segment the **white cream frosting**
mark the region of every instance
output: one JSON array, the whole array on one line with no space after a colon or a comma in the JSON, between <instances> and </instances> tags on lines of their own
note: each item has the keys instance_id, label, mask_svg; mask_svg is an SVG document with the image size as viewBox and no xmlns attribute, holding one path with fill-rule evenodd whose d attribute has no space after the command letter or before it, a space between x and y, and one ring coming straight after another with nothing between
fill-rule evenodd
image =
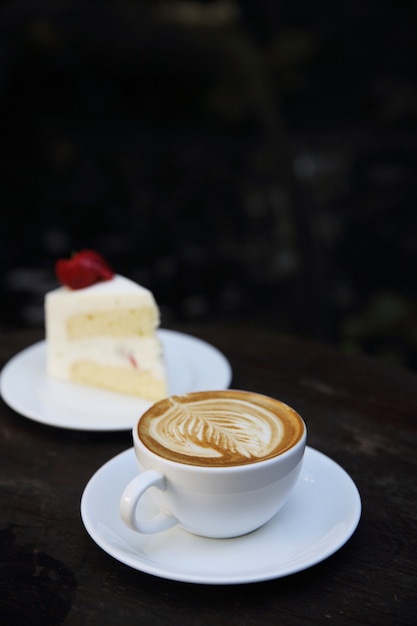
<instances>
[{"instance_id":1,"label":"white cream frosting","mask_svg":"<svg viewBox=\"0 0 417 626\"><path fill-rule=\"evenodd\" d=\"M57 330L61 316L65 319L72 315L90 311L103 310L110 308L148 306L156 309L154 297L149 290L120 275L115 275L111 280L98 283L84 289L72 290L66 287L60 287L46 294L46 309L47 323L50 330ZM54 318L49 319L48 315L52 306Z\"/></svg>"},{"instance_id":2,"label":"white cream frosting","mask_svg":"<svg viewBox=\"0 0 417 626\"><path fill-rule=\"evenodd\" d=\"M156 335L145 337L134 336L128 337L116 337L106 336L68 341L67 320L73 316L109 310L134 309L147 308L153 310L155 317L155 327L159 325L159 312L152 293L144 287L120 275L115 275L111 280L98 283L84 289L72 290L66 287L60 287L45 295L45 320L48 355L47 367L49 375L61 378L68 378L71 366L75 362L87 360L110 366L133 367L149 371L156 377L162 379L165 375L162 357L162 347Z\"/></svg>"},{"instance_id":3,"label":"white cream frosting","mask_svg":"<svg viewBox=\"0 0 417 626\"><path fill-rule=\"evenodd\" d=\"M133 367L151 372L155 377L163 379L164 375L164 368L162 364L162 351L160 341L155 338L131 338L124 340L104 337L99 339L85 339L69 342L56 342L49 350L48 366L49 370L53 369L53 375L60 378L65 378L69 377L71 367L73 363L86 360L114 367Z\"/></svg>"}]
</instances>

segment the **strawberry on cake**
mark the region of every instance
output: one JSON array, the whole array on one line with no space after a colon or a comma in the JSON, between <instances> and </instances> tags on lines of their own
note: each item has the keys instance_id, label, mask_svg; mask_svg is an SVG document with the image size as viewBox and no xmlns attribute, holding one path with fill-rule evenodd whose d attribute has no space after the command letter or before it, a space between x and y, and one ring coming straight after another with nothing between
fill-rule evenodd
<instances>
[{"instance_id":1,"label":"strawberry on cake","mask_svg":"<svg viewBox=\"0 0 417 626\"><path fill-rule=\"evenodd\" d=\"M63 286L45 295L45 320L47 347L47 374L52 377L132 395L155 401L167 396L167 383L161 344L156 332L159 325L159 310L152 294L149 290L122 276L116 275L101 255L91 250L82 250L69 259L59 259L56 264L56 275Z\"/></svg>"}]
</instances>

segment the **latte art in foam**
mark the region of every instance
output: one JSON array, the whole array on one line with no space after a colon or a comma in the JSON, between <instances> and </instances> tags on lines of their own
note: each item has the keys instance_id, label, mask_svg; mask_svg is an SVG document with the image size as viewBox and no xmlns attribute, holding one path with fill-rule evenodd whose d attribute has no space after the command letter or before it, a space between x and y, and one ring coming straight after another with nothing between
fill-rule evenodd
<instances>
[{"instance_id":1,"label":"latte art in foam","mask_svg":"<svg viewBox=\"0 0 417 626\"><path fill-rule=\"evenodd\" d=\"M150 435L162 445L168 445L170 449L178 453L207 458L239 455L248 459L265 457L269 454L282 437L282 425L262 407L256 407L243 401L235 400L224 400L220 403L217 399L190 403L185 405L171 399L171 406L163 416L153 420L149 430Z\"/></svg>"},{"instance_id":2,"label":"latte art in foam","mask_svg":"<svg viewBox=\"0 0 417 626\"><path fill-rule=\"evenodd\" d=\"M302 420L294 410L276 400L252 393L228 390L224 392L202 392L170 397L155 404L139 421L139 436L147 447L157 454L169 459L190 464L218 466L237 465L257 462L277 455L290 448L301 437L303 430Z\"/></svg>"}]
</instances>

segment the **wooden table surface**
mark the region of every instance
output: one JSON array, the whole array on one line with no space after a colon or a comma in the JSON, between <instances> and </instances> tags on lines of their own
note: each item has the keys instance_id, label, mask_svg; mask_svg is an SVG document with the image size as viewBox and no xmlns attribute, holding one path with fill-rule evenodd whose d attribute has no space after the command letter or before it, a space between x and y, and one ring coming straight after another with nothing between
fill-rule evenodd
<instances>
[{"instance_id":1,"label":"wooden table surface","mask_svg":"<svg viewBox=\"0 0 417 626\"><path fill-rule=\"evenodd\" d=\"M2 401L0 405L1 484L0 499L0 623L6 625L101 625L191 625L346 624L417 624L417 601L416 533L417 521L417 375L364 358L351 357L321 345L271 333L236 327L192 327L179 329L211 342L227 356L233 368L233 387L261 392L283 400L301 412L308 426L309 444L332 458L350 474L361 493L363 512L357 531L339 551L318 565L284 578L244 585L200 585L166 580L129 568L100 549L87 533L80 518L80 499L85 486L94 472L115 455L131 447L130 432L103 433L75 431L46 426L18 415ZM0 368L20 350L43 337L37 330L4 334L0 342Z\"/></svg>"}]
</instances>

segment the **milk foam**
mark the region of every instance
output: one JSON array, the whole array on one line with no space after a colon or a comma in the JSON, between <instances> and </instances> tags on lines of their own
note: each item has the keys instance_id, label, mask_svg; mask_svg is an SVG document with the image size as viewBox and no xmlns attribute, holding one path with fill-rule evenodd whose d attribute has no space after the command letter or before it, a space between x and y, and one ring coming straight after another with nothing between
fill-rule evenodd
<instances>
[{"instance_id":1,"label":"milk foam","mask_svg":"<svg viewBox=\"0 0 417 626\"><path fill-rule=\"evenodd\" d=\"M141 419L139 425L139 436L148 448L160 455L172 460L199 465L239 465L267 459L288 449L302 434L302 420L292 409L273 399L247 392L226 391L226 392L204 392L168 398L154 405Z\"/></svg>"}]
</instances>

